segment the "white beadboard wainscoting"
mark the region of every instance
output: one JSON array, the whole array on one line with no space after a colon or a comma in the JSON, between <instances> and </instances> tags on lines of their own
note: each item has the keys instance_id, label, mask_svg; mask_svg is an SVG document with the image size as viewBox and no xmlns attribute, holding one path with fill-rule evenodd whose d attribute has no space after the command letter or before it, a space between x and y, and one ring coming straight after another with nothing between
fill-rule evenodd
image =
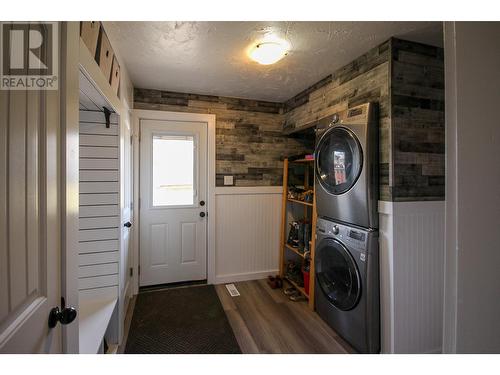
<instances>
[{"instance_id":1,"label":"white beadboard wainscoting","mask_svg":"<svg viewBox=\"0 0 500 375\"><path fill-rule=\"evenodd\" d=\"M381 341L383 353L438 353L442 351L443 304L444 231L445 201L421 202L385 202L379 201L380 227L380 248L381 324Z\"/></svg>"},{"instance_id":2,"label":"white beadboard wainscoting","mask_svg":"<svg viewBox=\"0 0 500 375\"><path fill-rule=\"evenodd\" d=\"M216 192L215 269L215 283L223 283L256 279L278 273L279 267L279 253L281 213L282 187L217 187Z\"/></svg>"}]
</instances>

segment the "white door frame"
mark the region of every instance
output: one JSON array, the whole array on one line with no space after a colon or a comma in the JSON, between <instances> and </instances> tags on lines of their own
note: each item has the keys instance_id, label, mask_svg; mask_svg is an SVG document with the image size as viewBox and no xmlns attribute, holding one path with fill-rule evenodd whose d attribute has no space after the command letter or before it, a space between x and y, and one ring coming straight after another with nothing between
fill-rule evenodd
<instances>
[{"instance_id":1,"label":"white door frame","mask_svg":"<svg viewBox=\"0 0 500 375\"><path fill-rule=\"evenodd\" d=\"M213 114L204 114L148 110L132 110L134 149L139 151L140 120L147 120L199 122L207 122L207 149L208 153L207 190L207 217L208 221L207 234L207 283L212 285L215 281L215 181L216 177L215 172L215 122L216 116ZM133 276L132 280L133 286L133 294L137 294L139 290L139 279L138 275L139 263L139 241L140 215L140 206L134 215L135 221L133 226L134 230L133 243ZM140 190L140 163L139 156L140 152L134 152L134 190L134 205L139 204Z\"/></svg>"},{"instance_id":2,"label":"white door frame","mask_svg":"<svg viewBox=\"0 0 500 375\"><path fill-rule=\"evenodd\" d=\"M60 82L61 98L61 213L61 265L62 269L61 278L61 296L65 296L66 304L75 307L79 312L78 279L78 264L79 194L79 65L79 46L78 42L80 30L79 22L61 22L61 29L62 43L61 49L63 69ZM70 325L63 327L63 353L79 353L79 315Z\"/></svg>"}]
</instances>

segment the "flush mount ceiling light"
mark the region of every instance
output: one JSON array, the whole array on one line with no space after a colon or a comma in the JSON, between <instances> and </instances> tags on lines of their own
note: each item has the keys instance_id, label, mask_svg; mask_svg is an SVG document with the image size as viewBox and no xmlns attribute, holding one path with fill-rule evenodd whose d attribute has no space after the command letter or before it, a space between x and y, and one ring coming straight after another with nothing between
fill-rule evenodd
<instances>
[{"instance_id":1,"label":"flush mount ceiling light","mask_svg":"<svg viewBox=\"0 0 500 375\"><path fill-rule=\"evenodd\" d=\"M290 49L290 45L287 41L280 39L276 38L271 40L265 40L259 43L249 50L249 54L250 58L259 63L263 65L268 65L273 64L285 57Z\"/></svg>"}]
</instances>

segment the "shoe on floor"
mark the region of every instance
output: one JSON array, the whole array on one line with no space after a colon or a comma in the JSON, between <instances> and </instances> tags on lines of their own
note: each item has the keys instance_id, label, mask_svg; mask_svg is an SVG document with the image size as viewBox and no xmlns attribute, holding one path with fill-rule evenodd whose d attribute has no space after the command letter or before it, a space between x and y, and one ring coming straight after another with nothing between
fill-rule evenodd
<instances>
[{"instance_id":1,"label":"shoe on floor","mask_svg":"<svg viewBox=\"0 0 500 375\"><path fill-rule=\"evenodd\" d=\"M272 276L268 276L268 280L267 282L271 289L277 289L282 287L282 281L280 277L278 276L274 277Z\"/></svg>"},{"instance_id":2,"label":"shoe on floor","mask_svg":"<svg viewBox=\"0 0 500 375\"><path fill-rule=\"evenodd\" d=\"M295 302L304 301L306 300L305 296L301 294L301 293L297 291L298 292L294 294L289 296L289 298L290 300Z\"/></svg>"}]
</instances>

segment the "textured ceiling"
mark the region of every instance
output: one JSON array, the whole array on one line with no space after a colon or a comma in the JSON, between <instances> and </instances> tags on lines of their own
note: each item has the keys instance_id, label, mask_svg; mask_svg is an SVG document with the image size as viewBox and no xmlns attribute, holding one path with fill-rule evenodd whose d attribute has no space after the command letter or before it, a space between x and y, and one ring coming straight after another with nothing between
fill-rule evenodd
<instances>
[{"instance_id":1,"label":"textured ceiling","mask_svg":"<svg viewBox=\"0 0 500 375\"><path fill-rule=\"evenodd\" d=\"M194 93L226 96L283 102L392 36L442 47L442 24L438 22L105 22L104 25L112 44L122 57L135 87ZM247 47L267 34L272 33L288 40L293 48L286 57L274 65L263 66L251 61L246 54Z\"/></svg>"}]
</instances>

